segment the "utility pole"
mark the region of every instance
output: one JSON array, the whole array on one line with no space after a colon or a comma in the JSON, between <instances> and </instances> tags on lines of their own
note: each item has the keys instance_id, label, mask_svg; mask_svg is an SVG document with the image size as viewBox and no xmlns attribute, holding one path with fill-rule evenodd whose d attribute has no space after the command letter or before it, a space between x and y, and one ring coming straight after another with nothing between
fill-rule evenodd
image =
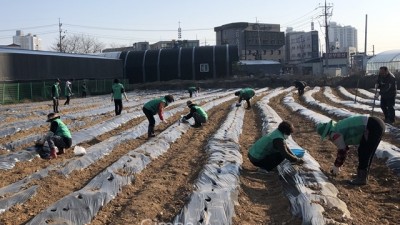
<instances>
[{"instance_id":1,"label":"utility pole","mask_svg":"<svg viewBox=\"0 0 400 225\"><path fill-rule=\"evenodd\" d=\"M328 53L330 52L329 39L329 35L328 26L329 28L328 21L328 16L332 16L332 13L330 12L333 7L333 4L327 5L326 0L324 6L320 6L320 8L322 7L324 8L323 13L324 20L325 26L325 50L326 48L325 57L325 66L327 69L329 65L328 60Z\"/></svg>"},{"instance_id":2,"label":"utility pole","mask_svg":"<svg viewBox=\"0 0 400 225\"><path fill-rule=\"evenodd\" d=\"M59 52L63 52L62 45L62 41L65 37L65 35L62 35L63 30L62 29L62 23L60 21L60 17L59 19L59 41L58 46L59 48ZM65 31L64 32L65 34Z\"/></svg>"}]
</instances>

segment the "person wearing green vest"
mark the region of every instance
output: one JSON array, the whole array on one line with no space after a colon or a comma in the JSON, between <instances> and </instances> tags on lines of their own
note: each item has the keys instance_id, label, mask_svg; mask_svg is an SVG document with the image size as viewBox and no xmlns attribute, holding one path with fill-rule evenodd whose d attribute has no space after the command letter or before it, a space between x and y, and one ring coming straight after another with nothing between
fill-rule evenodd
<instances>
[{"instance_id":1,"label":"person wearing green vest","mask_svg":"<svg viewBox=\"0 0 400 225\"><path fill-rule=\"evenodd\" d=\"M192 86L194 87L190 87L189 86L188 91L190 95L190 98L192 98L194 92L195 96L196 96L200 89L201 88L197 87Z\"/></svg>"},{"instance_id":2,"label":"person wearing green vest","mask_svg":"<svg viewBox=\"0 0 400 225\"><path fill-rule=\"evenodd\" d=\"M53 102L53 112L55 113L59 113L59 108L58 110L59 104L59 99L61 90L60 85L60 79L57 79L53 85L52 86L51 90L51 94Z\"/></svg>"},{"instance_id":3,"label":"person wearing green vest","mask_svg":"<svg viewBox=\"0 0 400 225\"><path fill-rule=\"evenodd\" d=\"M163 111L165 107L167 107L170 103L174 102L174 97L171 95L166 95L166 96L158 98L151 100L144 104L143 109L143 111L149 122L148 129L148 138L154 137L155 135L154 130L155 124L155 120L154 115L158 114L161 121L167 123L166 119L164 119L163 115Z\"/></svg>"},{"instance_id":4,"label":"person wearing green vest","mask_svg":"<svg viewBox=\"0 0 400 225\"><path fill-rule=\"evenodd\" d=\"M204 109L199 106L191 101L187 101L187 105L190 109L190 111L188 115L182 117L182 121L185 122L191 118L193 117L195 122L195 124L191 127L197 128L202 126L202 124L207 122L208 118L208 116Z\"/></svg>"},{"instance_id":5,"label":"person wearing green vest","mask_svg":"<svg viewBox=\"0 0 400 225\"><path fill-rule=\"evenodd\" d=\"M56 113L49 113L47 116L47 121L45 122L50 122L50 129L48 133L42 138L42 145L46 140L50 149L50 150L43 149L44 152L41 154L42 158L48 159L57 158L57 155L64 154L64 148L70 148L72 144L72 137L70 132L67 126L61 121L60 116Z\"/></svg>"},{"instance_id":6,"label":"person wearing green vest","mask_svg":"<svg viewBox=\"0 0 400 225\"><path fill-rule=\"evenodd\" d=\"M360 115L356 115L336 122L331 120L329 123L319 123L317 126L317 132L323 141L326 137L335 144L338 150L336 159L330 171L332 175L336 176L340 173L340 168L344 163L349 149L348 145L358 145L358 159L359 161L357 171L357 175L355 179L349 181L350 184L355 185L363 185L367 184L369 171L371 163L377 148L381 140L385 130L385 124L380 118Z\"/></svg>"},{"instance_id":7,"label":"person wearing green vest","mask_svg":"<svg viewBox=\"0 0 400 225\"><path fill-rule=\"evenodd\" d=\"M284 121L279 124L277 129L266 135L257 140L252 146L248 152L248 157L250 161L253 165L265 170L271 171L275 168L282 162L286 159L294 163L299 164L303 164L303 160L292 153L292 152L285 142L286 139L294 132L294 128L292 124L288 121Z\"/></svg>"},{"instance_id":8,"label":"person wearing green vest","mask_svg":"<svg viewBox=\"0 0 400 225\"><path fill-rule=\"evenodd\" d=\"M249 88L245 88L239 91L235 92L235 96L239 96L239 99L237 104L236 105L237 107L241 106L241 104L242 100L246 100L247 104L247 108L245 109L249 109L251 108L250 99L255 95L255 91L253 89Z\"/></svg>"},{"instance_id":9,"label":"person wearing green vest","mask_svg":"<svg viewBox=\"0 0 400 225\"><path fill-rule=\"evenodd\" d=\"M122 100L122 95L124 95L126 101L129 101L125 92L124 87L119 81L119 79L114 79L113 85L112 86L111 101L114 101L115 107L115 113L116 115L120 115L122 111L123 107Z\"/></svg>"}]
</instances>

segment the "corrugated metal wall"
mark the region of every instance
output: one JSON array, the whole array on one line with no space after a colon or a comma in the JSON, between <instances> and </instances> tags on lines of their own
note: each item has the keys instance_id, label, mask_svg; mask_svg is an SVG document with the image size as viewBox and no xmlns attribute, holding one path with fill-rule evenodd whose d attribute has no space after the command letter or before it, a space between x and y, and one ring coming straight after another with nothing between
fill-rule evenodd
<instances>
[{"instance_id":1,"label":"corrugated metal wall","mask_svg":"<svg viewBox=\"0 0 400 225\"><path fill-rule=\"evenodd\" d=\"M123 61L119 59L112 59L96 57L75 57L72 53L70 57L66 54L59 55L51 54L47 55L42 53L40 54L31 53L27 54L23 53L14 53L0 52L0 81L27 81L50 80L54 80L55 78L66 79L102 79L123 78Z\"/></svg>"},{"instance_id":2,"label":"corrugated metal wall","mask_svg":"<svg viewBox=\"0 0 400 225\"><path fill-rule=\"evenodd\" d=\"M174 79L191 80L214 79L232 76L232 63L239 60L237 45L223 45L221 46L208 46L189 48L180 48L142 51L131 51L121 55L121 59L125 62L124 77L128 79L132 83L152 82L174 80Z\"/></svg>"}]
</instances>

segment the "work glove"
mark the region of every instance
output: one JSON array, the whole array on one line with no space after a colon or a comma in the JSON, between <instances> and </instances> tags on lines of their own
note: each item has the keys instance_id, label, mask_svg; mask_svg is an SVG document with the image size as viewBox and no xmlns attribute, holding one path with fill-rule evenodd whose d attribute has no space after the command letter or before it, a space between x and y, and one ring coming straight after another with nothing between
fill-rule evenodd
<instances>
[{"instance_id":1,"label":"work glove","mask_svg":"<svg viewBox=\"0 0 400 225\"><path fill-rule=\"evenodd\" d=\"M181 118L181 122L184 123L188 123L187 119L183 116Z\"/></svg>"},{"instance_id":2,"label":"work glove","mask_svg":"<svg viewBox=\"0 0 400 225\"><path fill-rule=\"evenodd\" d=\"M379 86L379 84L375 84L375 88L376 90Z\"/></svg>"},{"instance_id":3,"label":"work glove","mask_svg":"<svg viewBox=\"0 0 400 225\"><path fill-rule=\"evenodd\" d=\"M380 94L378 93L376 93L375 96L375 98L379 98Z\"/></svg>"},{"instance_id":4,"label":"work glove","mask_svg":"<svg viewBox=\"0 0 400 225\"><path fill-rule=\"evenodd\" d=\"M162 121L167 124L169 122L165 119Z\"/></svg>"},{"instance_id":5,"label":"work glove","mask_svg":"<svg viewBox=\"0 0 400 225\"><path fill-rule=\"evenodd\" d=\"M236 107L240 107L241 105L241 103L236 103Z\"/></svg>"},{"instance_id":6,"label":"work glove","mask_svg":"<svg viewBox=\"0 0 400 225\"><path fill-rule=\"evenodd\" d=\"M332 166L330 170L330 172L333 176L337 176L338 175L340 171L340 167Z\"/></svg>"}]
</instances>

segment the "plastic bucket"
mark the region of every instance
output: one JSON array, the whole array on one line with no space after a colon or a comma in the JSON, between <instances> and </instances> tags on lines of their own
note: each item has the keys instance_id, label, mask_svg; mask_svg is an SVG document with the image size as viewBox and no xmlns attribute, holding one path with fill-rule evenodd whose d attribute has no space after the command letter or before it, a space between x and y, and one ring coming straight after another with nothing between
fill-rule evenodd
<instances>
[{"instance_id":1,"label":"plastic bucket","mask_svg":"<svg viewBox=\"0 0 400 225\"><path fill-rule=\"evenodd\" d=\"M304 156L305 150L303 149L292 149L290 150L294 153L293 154L300 158L302 158Z\"/></svg>"}]
</instances>

